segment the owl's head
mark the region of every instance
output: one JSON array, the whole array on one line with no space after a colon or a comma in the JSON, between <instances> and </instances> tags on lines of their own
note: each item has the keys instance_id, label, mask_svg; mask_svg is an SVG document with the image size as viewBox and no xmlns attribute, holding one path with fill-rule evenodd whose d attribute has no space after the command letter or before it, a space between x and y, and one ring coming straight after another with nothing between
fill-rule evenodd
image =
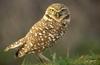
<instances>
[{"instance_id":1,"label":"owl's head","mask_svg":"<svg viewBox=\"0 0 100 65\"><path fill-rule=\"evenodd\" d=\"M55 4L50 5L47 9L45 13L45 16L49 17L47 18L52 18L56 20L62 20L63 18L67 18L67 20L70 16L70 13L68 7L63 4L57 3L53 3Z\"/></svg>"}]
</instances>

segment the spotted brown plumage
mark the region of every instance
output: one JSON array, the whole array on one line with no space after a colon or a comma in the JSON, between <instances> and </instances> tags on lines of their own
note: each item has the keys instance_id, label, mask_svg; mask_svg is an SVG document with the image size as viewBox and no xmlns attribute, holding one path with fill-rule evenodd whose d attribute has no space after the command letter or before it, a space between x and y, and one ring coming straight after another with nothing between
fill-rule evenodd
<instances>
[{"instance_id":1,"label":"spotted brown plumage","mask_svg":"<svg viewBox=\"0 0 100 65\"><path fill-rule=\"evenodd\" d=\"M12 44L7 47L6 47L5 51L7 51L11 49L13 49L17 47L20 47L16 53L17 58L18 57L21 57L27 54L32 53L40 53L47 48L51 46L53 46L53 45L59 38L63 36L63 35L67 29L68 24L69 26L70 20L70 12L68 8L63 4L57 3L53 3L55 4L50 5L47 9L44 15L41 19L42 20L40 20L32 26L32 27L26 35L26 36L20 39L14 43Z\"/></svg>"}]
</instances>

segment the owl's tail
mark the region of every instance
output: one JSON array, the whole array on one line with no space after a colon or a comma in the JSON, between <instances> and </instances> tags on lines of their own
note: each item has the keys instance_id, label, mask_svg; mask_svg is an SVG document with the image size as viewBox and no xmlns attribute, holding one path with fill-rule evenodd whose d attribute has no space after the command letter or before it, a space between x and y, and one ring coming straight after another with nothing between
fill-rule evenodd
<instances>
[{"instance_id":1,"label":"owl's tail","mask_svg":"<svg viewBox=\"0 0 100 65\"><path fill-rule=\"evenodd\" d=\"M8 51L8 50L16 48L24 44L25 42L25 38L21 38L21 39L14 43L8 46L4 49L4 51Z\"/></svg>"}]
</instances>

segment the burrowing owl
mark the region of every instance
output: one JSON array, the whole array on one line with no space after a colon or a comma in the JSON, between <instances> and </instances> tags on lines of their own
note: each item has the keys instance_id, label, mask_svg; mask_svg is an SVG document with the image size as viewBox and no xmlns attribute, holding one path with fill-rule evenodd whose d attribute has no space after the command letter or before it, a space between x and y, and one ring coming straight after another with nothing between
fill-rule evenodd
<instances>
[{"instance_id":1,"label":"burrowing owl","mask_svg":"<svg viewBox=\"0 0 100 65\"><path fill-rule=\"evenodd\" d=\"M11 49L13 49L17 47L20 47L16 53L17 58L18 57L21 57L27 54L34 53L40 54L43 50L51 46L61 37L62 37L68 27L67 27L70 22L70 12L68 8L63 4L57 3L53 3L55 4L50 5L47 9L43 17L44 18L40 18L42 19L40 20L35 24L34 24L27 34L26 35L26 36L20 39L14 43L10 45L7 47L6 47L5 51L7 51Z\"/></svg>"}]
</instances>

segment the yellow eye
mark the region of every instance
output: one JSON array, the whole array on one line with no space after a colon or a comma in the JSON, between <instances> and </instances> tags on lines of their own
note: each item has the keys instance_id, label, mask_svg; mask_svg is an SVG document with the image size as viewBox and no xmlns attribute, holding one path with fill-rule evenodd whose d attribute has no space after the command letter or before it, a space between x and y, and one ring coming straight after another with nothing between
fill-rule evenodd
<instances>
[{"instance_id":1,"label":"yellow eye","mask_svg":"<svg viewBox=\"0 0 100 65\"><path fill-rule=\"evenodd\" d=\"M55 13L56 12L52 9L50 9L50 13L54 15Z\"/></svg>"}]
</instances>

